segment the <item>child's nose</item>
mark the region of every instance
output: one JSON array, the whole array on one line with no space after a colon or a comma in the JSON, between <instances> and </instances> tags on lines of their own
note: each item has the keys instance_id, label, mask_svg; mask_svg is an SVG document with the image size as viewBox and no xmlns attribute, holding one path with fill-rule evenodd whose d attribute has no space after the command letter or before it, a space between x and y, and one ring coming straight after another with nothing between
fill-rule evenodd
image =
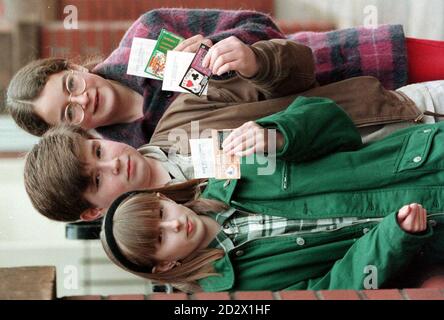
<instances>
[{"instance_id":1,"label":"child's nose","mask_svg":"<svg viewBox=\"0 0 444 320\"><path fill-rule=\"evenodd\" d=\"M164 224L164 228L165 228L174 232L179 232L180 230L181 225L179 221L180 220L174 219L176 220L165 221Z\"/></svg>"},{"instance_id":2,"label":"child's nose","mask_svg":"<svg viewBox=\"0 0 444 320\"><path fill-rule=\"evenodd\" d=\"M89 98L87 93L85 90L85 92L79 95L71 95L70 102L72 103L76 103L82 106L82 107L84 110L89 102Z\"/></svg>"},{"instance_id":3,"label":"child's nose","mask_svg":"<svg viewBox=\"0 0 444 320\"><path fill-rule=\"evenodd\" d=\"M121 169L121 162L119 158L114 158L114 159L107 161L102 162L103 169L105 169L111 171L114 175L118 175L120 173Z\"/></svg>"}]
</instances>

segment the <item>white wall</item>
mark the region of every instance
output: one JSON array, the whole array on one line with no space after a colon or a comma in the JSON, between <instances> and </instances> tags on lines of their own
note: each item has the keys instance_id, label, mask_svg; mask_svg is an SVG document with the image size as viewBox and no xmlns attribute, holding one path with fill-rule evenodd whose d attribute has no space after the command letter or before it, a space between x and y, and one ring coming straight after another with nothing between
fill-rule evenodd
<instances>
[{"instance_id":1,"label":"white wall","mask_svg":"<svg viewBox=\"0 0 444 320\"><path fill-rule=\"evenodd\" d=\"M276 0L275 13L278 18L299 21L326 19L337 23L338 27L343 28L354 26L363 25L367 14L363 13L366 6L376 6L378 14L378 21L380 24L389 23L396 23L403 24L405 32L407 36L440 40L444 39L444 0Z\"/></svg>"},{"instance_id":2,"label":"white wall","mask_svg":"<svg viewBox=\"0 0 444 320\"><path fill-rule=\"evenodd\" d=\"M4 159L0 159L0 267L33 266L48 265L56 267L57 275L57 296L100 294L99 295L135 293L151 293L151 283L125 272L112 264L107 258L98 240L87 241L71 240L65 239L65 224L52 221L38 214L31 204L23 186L23 175L24 159Z\"/></svg>"},{"instance_id":3,"label":"white wall","mask_svg":"<svg viewBox=\"0 0 444 320\"><path fill-rule=\"evenodd\" d=\"M33 266L47 265L56 267L57 275L57 296L100 294L101 295L135 293L147 294L152 291L150 282L136 277L120 269L112 264L105 255L98 240L87 241L71 240L65 239L65 224L49 220L38 213L33 207L25 191L23 178L24 164L24 157L13 159L0 158L0 267ZM12 124L10 118L0 116L0 151L16 151L25 153L37 140Z\"/></svg>"},{"instance_id":4,"label":"white wall","mask_svg":"<svg viewBox=\"0 0 444 320\"><path fill-rule=\"evenodd\" d=\"M30 201L25 191L23 180L23 175L24 159L0 159L0 175L1 179L0 190L0 242L8 241L42 243L53 243L62 244L68 240L64 240L64 224L57 223L49 220L38 214L32 206Z\"/></svg>"}]
</instances>

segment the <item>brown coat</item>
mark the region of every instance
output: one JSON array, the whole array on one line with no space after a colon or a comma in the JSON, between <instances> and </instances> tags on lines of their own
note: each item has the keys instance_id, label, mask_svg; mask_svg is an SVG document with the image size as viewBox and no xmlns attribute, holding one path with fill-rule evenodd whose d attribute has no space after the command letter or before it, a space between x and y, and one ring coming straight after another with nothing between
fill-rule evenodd
<instances>
[{"instance_id":1,"label":"brown coat","mask_svg":"<svg viewBox=\"0 0 444 320\"><path fill-rule=\"evenodd\" d=\"M165 147L173 146L183 154L189 154L188 139L208 137L208 130L202 134L205 129L213 129L236 128L248 121L256 120L284 109L299 96L314 96L330 98L345 110L358 127L363 127L405 121L419 121L422 117L422 113L408 97L400 93L384 89L378 80L372 77L357 77L319 87L315 81L313 56L309 48L289 40L274 40L257 42L251 47L255 53L261 68L255 77L247 79L238 75L228 80L219 81L215 80L210 81L208 96L197 97L191 94L182 94L172 103L158 123L150 143ZM191 121L198 121L198 127L192 126Z\"/></svg>"}]
</instances>

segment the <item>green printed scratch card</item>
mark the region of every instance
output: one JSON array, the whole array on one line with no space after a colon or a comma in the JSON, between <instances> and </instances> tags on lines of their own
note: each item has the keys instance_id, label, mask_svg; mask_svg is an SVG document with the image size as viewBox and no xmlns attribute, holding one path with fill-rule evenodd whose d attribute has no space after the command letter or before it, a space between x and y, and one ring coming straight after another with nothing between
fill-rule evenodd
<instances>
[{"instance_id":1,"label":"green printed scratch card","mask_svg":"<svg viewBox=\"0 0 444 320\"><path fill-rule=\"evenodd\" d=\"M144 71L162 80L163 79L166 60L167 51L172 50L182 41L185 40L179 36L167 31L164 29L162 29L154 49L151 55L147 65Z\"/></svg>"}]
</instances>

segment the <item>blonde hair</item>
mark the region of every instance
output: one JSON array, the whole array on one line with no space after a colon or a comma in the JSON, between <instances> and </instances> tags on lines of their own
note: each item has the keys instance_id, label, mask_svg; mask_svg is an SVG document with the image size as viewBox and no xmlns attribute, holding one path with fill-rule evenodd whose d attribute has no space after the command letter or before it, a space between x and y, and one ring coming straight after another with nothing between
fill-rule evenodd
<instances>
[{"instance_id":1,"label":"blonde hair","mask_svg":"<svg viewBox=\"0 0 444 320\"><path fill-rule=\"evenodd\" d=\"M201 291L196 281L212 275L216 275L211 263L225 255L222 249L205 249L199 250L182 260L180 265L164 272L156 273L149 272L156 263L153 257L156 249L154 245L157 241L159 231L158 227L159 221L157 210L159 206L159 199L155 192L160 193L177 202L181 203L192 210L197 214L206 214L210 212L218 212L227 209L227 205L221 202L208 199L198 198L202 184L202 180L197 179L154 190L140 191L130 194L116 207L112 223L113 227L112 231L117 245L125 258L136 265L146 267L147 272L135 272L126 267L115 257L107 241L103 230L101 234L101 240L105 251L111 260L122 268L142 277L159 283L170 284L179 289L186 292L192 292ZM185 192L194 197L186 201Z\"/></svg>"}]
</instances>

